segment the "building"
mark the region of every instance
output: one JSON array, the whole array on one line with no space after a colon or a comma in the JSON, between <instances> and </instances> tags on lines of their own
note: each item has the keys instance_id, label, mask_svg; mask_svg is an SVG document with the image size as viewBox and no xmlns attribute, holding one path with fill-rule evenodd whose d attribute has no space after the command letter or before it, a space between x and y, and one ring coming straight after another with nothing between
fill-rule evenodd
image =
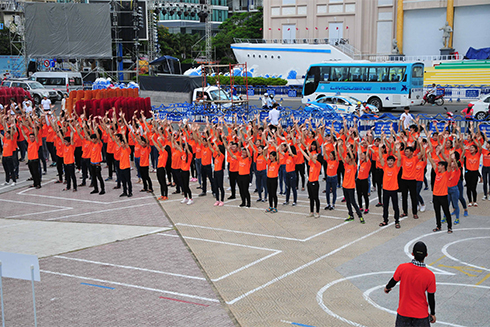
<instances>
[{"instance_id":1,"label":"building","mask_svg":"<svg viewBox=\"0 0 490 327\"><path fill-rule=\"evenodd\" d=\"M157 7L159 10L159 17L158 24L169 28L169 33L186 33L193 34L198 33L204 35L205 25L199 15L202 10L201 2L205 2L207 1L193 0L183 0L179 1L167 1L157 2ZM210 0L210 6L206 10L214 32L217 32L219 25L227 19L229 13L228 0Z\"/></svg>"},{"instance_id":2,"label":"building","mask_svg":"<svg viewBox=\"0 0 490 327\"><path fill-rule=\"evenodd\" d=\"M454 31L449 44L458 52L464 54L470 46L475 48L490 47L490 34L481 32L490 29L490 0L484 0L293 0L264 0L264 40L296 40L310 42L315 39L324 41L325 39L334 40L344 39L366 59L368 55L391 54L393 47L393 40L396 38L400 52L408 56L425 55L438 55L443 46L442 41L443 32L439 30L447 20Z\"/></svg>"},{"instance_id":3,"label":"building","mask_svg":"<svg viewBox=\"0 0 490 327\"><path fill-rule=\"evenodd\" d=\"M229 13L231 14L239 12L248 12L257 11L258 8L263 6L263 0L228 0Z\"/></svg>"}]
</instances>

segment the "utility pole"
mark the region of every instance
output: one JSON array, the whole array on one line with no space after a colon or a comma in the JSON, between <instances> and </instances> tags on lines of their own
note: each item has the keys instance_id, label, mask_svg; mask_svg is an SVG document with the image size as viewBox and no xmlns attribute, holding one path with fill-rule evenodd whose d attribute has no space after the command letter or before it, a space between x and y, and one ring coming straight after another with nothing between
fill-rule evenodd
<instances>
[{"instance_id":1,"label":"utility pole","mask_svg":"<svg viewBox=\"0 0 490 327\"><path fill-rule=\"evenodd\" d=\"M210 17L212 12L211 9L211 0L206 0L206 9L208 12L206 16L205 26L206 46L206 59L208 63L212 63L212 50L211 39L212 35L211 24L211 17Z\"/></svg>"}]
</instances>

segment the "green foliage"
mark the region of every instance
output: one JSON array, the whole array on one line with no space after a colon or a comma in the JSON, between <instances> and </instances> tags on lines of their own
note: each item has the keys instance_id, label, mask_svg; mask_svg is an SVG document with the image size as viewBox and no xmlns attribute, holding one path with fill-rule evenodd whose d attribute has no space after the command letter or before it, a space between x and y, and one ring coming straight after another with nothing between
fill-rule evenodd
<instances>
[{"instance_id":1,"label":"green foliage","mask_svg":"<svg viewBox=\"0 0 490 327\"><path fill-rule=\"evenodd\" d=\"M212 41L213 46L216 50L216 57L221 58L221 62L227 58L235 60L233 53L230 46L234 42L234 38L241 38L258 39L262 38L263 16L263 9L260 7L258 12L247 12L235 14L222 23L219 28L220 31L215 36Z\"/></svg>"},{"instance_id":2,"label":"green foliage","mask_svg":"<svg viewBox=\"0 0 490 327\"><path fill-rule=\"evenodd\" d=\"M199 51L203 49L204 45L204 41L199 39L201 38L199 34L189 34L177 33L175 34L169 33L168 28L162 26L158 26L158 42L160 46L160 51L162 55L169 55L177 58L181 60L182 62L187 59L192 59Z\"/></svg>"},{"instance_id":3,"label":"green foliage","mask_svg":"<svg viewBox=\"0 0 490 327\"><path fill-rule=\"evenodd\" d=\"M10 43L9 31L4 25L4 29L0 31L0 55L19 55L19 53L17 49L13 45L11 48ZM20 45L20 40L17 36L16 46L19 47Z\"/></svg>"},{"instance_id":4,"label":"green foliage","mask_svg":"<svg viewBox=\"0 0 490 327\"><path fill-rule=\"evenodd\" d=\"M180 63L185 64L197 64L197 63L194 59L190 58L189 58L182 60L182 62Z\"/></svg>"},{"instance_id":5,"label":"green foliage","mask_svg":"<svg viewBox=\"0 0 490 327\"><path fill-rule=\"evenodd\" d=\"M287 84L287 80L279 78L274 78L252 77L248 77L248 85L253 86L272 86L285 85ZM226 85L230 85L230 77L228 76L219 75L219 76L208 76L206 81L211 85L216 85L216 81L217 81L219 77L219 81L220 85L224 86ZM234 82L233 80L234 85L245 85L245 78L240 76L236 76L238 77L234 77Z\"/></svg>"}]
</instances>

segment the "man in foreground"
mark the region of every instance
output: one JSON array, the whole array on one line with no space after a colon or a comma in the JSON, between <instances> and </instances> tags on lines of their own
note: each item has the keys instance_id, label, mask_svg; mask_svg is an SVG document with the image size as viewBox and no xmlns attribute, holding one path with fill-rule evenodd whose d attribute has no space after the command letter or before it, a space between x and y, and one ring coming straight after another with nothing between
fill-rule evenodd
<instances>
[{"instance_id":1,"label":"man in foreground","mask_svg":"<svg viewBox=\"0 0 490 327\"><path fill-rule=\"evenodd\" d=\"M425 327L436 322L435 311L435 298L436 284L435 275L426 266L424 260L427 255L427 248L424 242L418 241L413 247L412 255L415 257L410 263L405 263L398 266L392 278L385 287L385 293L389 293L396 284L401 281L400 288L399 303L395 327L410 326L418 326ZM430 316L428 312L428 304L430 308Z\"/></svg>"}]
</instances>

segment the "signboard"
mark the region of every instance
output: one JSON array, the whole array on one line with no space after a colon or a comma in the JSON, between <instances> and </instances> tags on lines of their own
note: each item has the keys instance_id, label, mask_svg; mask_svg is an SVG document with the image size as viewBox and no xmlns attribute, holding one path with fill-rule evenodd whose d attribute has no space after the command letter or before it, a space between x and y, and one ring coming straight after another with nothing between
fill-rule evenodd
<instances>
[{"instance_id":1,"label":"signboard","mask_svg":"<svg viewBox=\"0 0 490 327\"><path fill-rule=\"evenodd\" d=\"M490 125L480 125L480 130L481 132L486 134L487 137L490 137Z\"/></svg>"},{"instance_id":2,"label":"signboard","mask_svg":"<svg viewBox=\"0 0 490 327\"><path fill-rule=\"evenodd\" d=\"M466 92L466 98L478 98L479 96L479 94L480 90L476 89L467 89Z\"/></svg>"},{"instance_id":3,"label":"signboard","mask_svg":"<svg viewBox=\"0 0 490 327\"><path fill-rule=\"evenodd\" d=\"M430 131L432 132L436 132L436 123L437 125L437 129L441 132L443 132L446 124L446 122L436 122L438 123L431 122L430 127Z\"/></svg>"},{"instance_id":4,"label":"signboard","mask_svg":"<svg viewBox=\"0 0 490 327\"><path fill-rule=\"evenodd\" d=\"M254 96L255 92L254 93L254 89L250 88L249 90L248 88L248 96Z\"/></svg>"},{"instance_id":5,"label":"signboard","mask_svg":"<svg viewBox=\"0 0 490 327\"><path fill-rule=\"evenodd\" d=\"M297 97L297 90L288 90L288 97Z\"/></svg>"},{"instance_id":6,"label":"signboard","mask_svg":"<svg viewBox=\"0 0 490 327\"><path fill-rule=\"evenodd\" d=\"M344 128L343 123L342 121L336 120L326 120L325 122L325 126L326 130L328 130L327 133L329 133L328 131L329 131L332 125L332 121L333 123L335 132L339 132Z\"/></svg>"},{"instance_id":7,"label":"signboard","mask_svg":"<svg viewBox=\"0 0 490 327\"><path fill-rule=\"evenodd\" d=\"M15 279L32 280L31 270L31 266L35 267L34 268L34 281L40 281L40 274L38 257L34 255L29 255L13 253L5 252L0 252L0 261L2 264L2 277L14 278Z\"/></svg>"},{"instance_id":8,"label":"signboard","mask_svg":"<svg viewBox=\"0 0 490 327\"><path fill-rule=\"evenodd\" d=\"M398 124L397 122L385 121L376 121L375 124L375 128L374 133L377 135L381 135L381 134L384 130L385 134L390 134L390 129L392 126L394 130L397 131L398 129Z\"/></svg>"}]
</instances>

